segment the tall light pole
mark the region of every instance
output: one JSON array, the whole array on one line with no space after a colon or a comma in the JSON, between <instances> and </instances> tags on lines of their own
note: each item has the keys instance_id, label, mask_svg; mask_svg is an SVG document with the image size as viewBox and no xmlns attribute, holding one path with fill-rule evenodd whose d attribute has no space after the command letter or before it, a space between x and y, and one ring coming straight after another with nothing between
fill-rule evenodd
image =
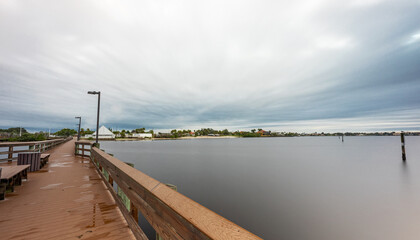
<instances>
[{"instance_id":1,"label":"tall light pole","mask_svg":"<svg viewBox=\"0 0 420 240\"><path fill-rule=\"evenodd\" d=\"M98 95L98 102L97 115L97 119L96 136L96 144L98 147L98 143L99 127L99 121L100 105L100 93L101 95L100 91L88 91L88 94L97 95Z\"/></svg>"},{"instance_id":2,"label":"tall light pole","mask_svg":"<svg viewBox=\"0 0 420 240\"><path fill-rule=\"evenodd\" d=\"M77 140L79 141L80 140L80 136L81 124L81 117L75 117L75 119L79 119L78 129L78 133Z\"/></svg>"}]
</instances>

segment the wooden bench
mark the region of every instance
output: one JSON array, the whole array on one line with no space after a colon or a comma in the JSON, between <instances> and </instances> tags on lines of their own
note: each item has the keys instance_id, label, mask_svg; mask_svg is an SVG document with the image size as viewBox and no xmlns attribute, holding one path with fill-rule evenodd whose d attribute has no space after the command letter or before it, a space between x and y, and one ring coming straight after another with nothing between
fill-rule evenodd
<instances>
[{"instance_id":1,"label":"wooden bench","mask_svg":"<svg viewBox=\"0 0 420 240\"><path fill-rule=\"evenodd\" d=\"M17 165L30 165L29 171L32 172L40 170L41 166L41 153L34 152L30 152L28 153L19 153L18 156Z\"/></svg>"},{"instance_id":2,"label":"wooden bench","mask_svg":"<svg viewBox=\"0 0 420 240\"><path fill-rule=\"evenodd\" d=\"M2 184L0 180L0 199L0 200L4 200L5 196L4 195L6 194L4 194L6 190L6 184ZM2 168L0 166L0 179L1 179L2 172Z\"/></svg>"},{"instance_id":3,"label":"wooden bench","mask_svg":"<svg viewBox=\"0 0 420 240\"><path fill-rule=\"evenodd\" d=\"M41 162L41 168L47 164L49 160L50 154L41 154L40 158Z\"/></svg>"},{"instance_id":4,"label":"wooden bench","mask_svg":"<svg viewBox=\"0 0 420 240\"><path fill-rule=\"evenodd\" d=\"M5 194L7 190L14 192L14 186L20 186L22 182L22 178L28 179L27 178L27 172L31 165L18 165L16 166L6 166L1 168L0 185L0 200L4 200Z\"/></svg>"}]
</instances>

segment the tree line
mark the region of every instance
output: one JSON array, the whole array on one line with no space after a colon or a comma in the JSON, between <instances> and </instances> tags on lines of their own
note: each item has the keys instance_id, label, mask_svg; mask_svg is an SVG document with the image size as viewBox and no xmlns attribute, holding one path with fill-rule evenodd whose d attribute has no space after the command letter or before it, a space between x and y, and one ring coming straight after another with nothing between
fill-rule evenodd
<instances>
[{"instance_id":1,"label":"tree line","mask_svg":"<svg viewBox=\"0 0 420 240\"><path fill-rule=\"evenodd\" d=\"M27 142L25 141L42 141L47 139L48 137L48 133L42 131L34 133L30 133L24 128L14 127L16 128L0 129L0 141L8 141L12 142L21 141Z\"/></svg>"}]
</instances>

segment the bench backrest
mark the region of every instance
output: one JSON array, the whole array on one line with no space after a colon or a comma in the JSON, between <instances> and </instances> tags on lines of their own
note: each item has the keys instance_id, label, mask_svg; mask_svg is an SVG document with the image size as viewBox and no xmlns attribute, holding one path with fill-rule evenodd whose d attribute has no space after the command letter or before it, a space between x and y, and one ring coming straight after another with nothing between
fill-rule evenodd
<instances>
[{"instance_id":1,"label":"bench backrest","mask_svg":"<svg viewBox=\"0 0 420 240\"><path fill-rule=\"evenodd\" d=\"M31 165L29 169L30 172L34 171L38 171L40 169L41 165L40 159L41 153L34 153L30 152L32 153L20 153L18 154L18 158L17 165L24 165L28 164Z\"/></svg>"}]
</instances>

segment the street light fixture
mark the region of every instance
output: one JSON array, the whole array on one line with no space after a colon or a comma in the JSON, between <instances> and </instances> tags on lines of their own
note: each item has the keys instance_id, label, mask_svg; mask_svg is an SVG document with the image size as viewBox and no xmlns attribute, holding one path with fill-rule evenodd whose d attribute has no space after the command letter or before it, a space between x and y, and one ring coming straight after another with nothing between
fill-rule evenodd
<instances>
[{"instance_id":1,"label":"street light fixture","mask_svg":"<svg viewBox=\"0 0 420 240\"><path fill-rule=\"evenodd\" d=\"M80 136L81 124L81 117L75 117L75 119L79 119L78 129L78 133L77 140L78 142L80 140Z\"/></svg>"},{"instance_id":2,"label":"street light fixture","mask_svg":"<svg viewBox=\"0 0 420 240\"><path fill-rule=\"evenodd\" d=\"M101 92L99 91L88 91L88 94L97 95L98 95L98 102L97 115L97 119L96 136L96 144L98 147L98 143L99 129L99 121L100 105L100 98Z\"/></svg>"}]
</instances>

